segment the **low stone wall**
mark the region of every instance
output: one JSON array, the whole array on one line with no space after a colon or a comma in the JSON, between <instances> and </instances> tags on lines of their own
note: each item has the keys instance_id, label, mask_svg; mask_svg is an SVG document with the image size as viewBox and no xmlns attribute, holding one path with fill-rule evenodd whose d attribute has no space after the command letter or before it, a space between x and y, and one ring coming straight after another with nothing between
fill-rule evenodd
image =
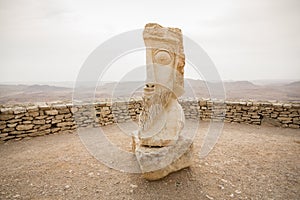
<instances>
[{"instance_id":1,"label":"low stone wall","mask_svg":"<svg viewBox=\"0 0 300 200\"><path fill-rule=\"evenodd\" d=\"M259 125L265 122L276 126L295 128L300 128L300 104L296 103L261 102L245 101L241 102L225 101L225 102L205 100L184 100L180 103L185 111L185 115L187 119L195 119L199 118L202 120L208 120L212 119L217 120L223 120L226 122L234 122L241 123L254 124Z\"/></svg>"},{"instance_id":2,"label":"low stone wall","mask_svg":"<svg viewBox=\"0 0 300 200\"><path fill-rule=\"evenodd\" d=\"M72 105L55 105L51 106L46 104L41 104L39 105L27 106L21 107L21 106L10 108L2 108L0 114L0 136L1 140L6 140L16 138L21 138L29 136L35 136L44 135L61 131L72 130L76 128L71 110Z\"/></svg>"},{"instance_id":3,"label":"low stone wall","mask_svg":"<svg viewBox=\"0 0 300 200\"><path fill-rule=\"evenodd\" d=\"M22 105L9 107L2 106L0 112L0 140L5 141L10 139L14 139L27 137L44 135L62 132L71 131L79 127L95 127L108 125L114 123L120 123L132 120L137 120L142 107L142 103L141 99L132 99L128 102L121 100L108 101L89 104L78 105L68 104L56 104L46 103L27 106ZM223 120L226 122L232 122L254 124L259 125L264 122L283 127L295 128L300 129L300 104L294 103L288 103L254 102L250 101L238 102L232 102L228 101L224 102L199 99L181 99L179 101L183 108L185 113L186 119L215 120Z\"/></svg>"}]
</instances>

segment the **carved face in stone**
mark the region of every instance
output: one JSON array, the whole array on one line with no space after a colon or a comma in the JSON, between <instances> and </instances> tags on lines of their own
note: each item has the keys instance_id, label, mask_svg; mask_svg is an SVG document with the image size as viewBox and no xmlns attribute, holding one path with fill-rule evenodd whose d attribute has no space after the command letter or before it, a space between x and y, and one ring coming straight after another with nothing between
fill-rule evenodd
<instances>
[{"instance_id":1,"label":"carved face in stone","mask_svg":"<svg viewBox=\"0 0 300 200\"><path fill-rule=\"evenodd\" d=\"M177 97L181 96L183 92L183 74L184 58L182 40L182 35L180 29L164 28L157 24L147 24L144 30L144 40L147 48L146 50L147 78L144 90L144 95L143 99L144 103L143 107L144 109L141 114L140 119L145 129L160 112L167 107L170 101L177 99Z\"/></svg>"},{"instance_id":2,"label":"carved face in stone","mask_svg":"<svg viewBox=\"0 0 300 200\"><path fill-rule=\"evenodd\" d=\"M152 48L148 50L147 59L147 77L146 84L151 84L151 83L155 85L155 88L160 85L165 87L172 91L174 88L174 81L176 78L176 69L174 69L174 64L175 60L174 59L175 57L173 52L166 48Z\"/></svg>"},{"instance_id":3,"label":"carved face in stone","mask_svg":"<svg viewBox=\"0 0 300 200\"><path fill-rule=\"evenodd\" d=\"M162 85L172 91L177 98L183 94L183 77L185 61L185 57L183 51L183 44L181 30L174 28L166 28L161 26L157 24L147 24L144 30L143 34L146 47L147 78L146 83L150 83Z\"/></svg>"}]
</instances>

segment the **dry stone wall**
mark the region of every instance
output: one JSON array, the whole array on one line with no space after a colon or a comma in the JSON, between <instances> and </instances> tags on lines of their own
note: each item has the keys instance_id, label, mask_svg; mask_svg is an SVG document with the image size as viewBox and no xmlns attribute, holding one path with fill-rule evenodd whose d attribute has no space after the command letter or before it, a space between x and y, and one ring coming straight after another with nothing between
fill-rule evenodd
<instances>
[{"instance_id":1,"label":"dry stone wall","mask_svg":"<svg viewBox=\"0 0 300 200\"><path fill-rule=\"evenodd\" d=\"M120 123L132 120L137 120L142 107L142 103L141 99L133 99L127 102L123 100L119 100L100 102L89 104L78 105L68 104L57 104L45 103L27 106L22 105L6 107L1 106L0 113L0 140L5 141L10 139L14 139L65 132L69 132L80 127L95 127L104 126L115 123ZM184 110L186 119L197 120L223 120L226 122L233 122L259 125L263 123L268 123L277 126L300 129L300 104L296 103L261 102L243 101L234 102L230 101L223 102L199 99L181 99L179 101Z\"/></svg>"}]
</instances>

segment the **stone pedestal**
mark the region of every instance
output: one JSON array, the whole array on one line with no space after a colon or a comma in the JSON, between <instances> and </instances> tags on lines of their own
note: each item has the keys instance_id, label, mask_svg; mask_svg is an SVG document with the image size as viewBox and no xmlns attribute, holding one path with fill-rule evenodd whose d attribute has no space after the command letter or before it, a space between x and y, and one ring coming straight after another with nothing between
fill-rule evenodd
<instances>
[{"instance_id":1,"label":"stone pedestal","mask_svg":"<svg viewBox=\"0 0 300 200\"><path fill-rule=\"evenodd\" d=\"M177 171L190 166L192 163L192 141L182 137L180 137L175 144L171 146L156 148L141 146L136 146L135 153L140 166L142 172L143 172L142 176L149 180L157 180L162 178L173 172Z\"/></svg>"}]
</instances>

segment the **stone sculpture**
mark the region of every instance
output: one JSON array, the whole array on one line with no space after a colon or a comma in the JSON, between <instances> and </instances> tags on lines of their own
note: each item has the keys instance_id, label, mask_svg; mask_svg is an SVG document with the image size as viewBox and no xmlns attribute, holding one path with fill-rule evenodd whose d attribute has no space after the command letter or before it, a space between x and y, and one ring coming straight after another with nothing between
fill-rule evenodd
<instances>
[{"instance_id":1,"label":"stone sculpture","mask_svg":"<svg viewBox=\"0 0 300 200\"><path fill-rule=\"evenodd\" d=\"M145 26L143 34L144 40L146 47L147 76L146 85L144 88L143 103L143 108L139 118L139 129L133 138L133 148L141 169L143 177L150 180L156 180L164 177L170 173L187 167L191 165L192 147L192 142L183 136L182 131L185 121L183 109L178 102L178 97L182 95L184 91L184 74L185 56L183 50L183 43L181 30L177 28L167 28L154 23L150 23Z\"/></svg>"}]
</instances>

